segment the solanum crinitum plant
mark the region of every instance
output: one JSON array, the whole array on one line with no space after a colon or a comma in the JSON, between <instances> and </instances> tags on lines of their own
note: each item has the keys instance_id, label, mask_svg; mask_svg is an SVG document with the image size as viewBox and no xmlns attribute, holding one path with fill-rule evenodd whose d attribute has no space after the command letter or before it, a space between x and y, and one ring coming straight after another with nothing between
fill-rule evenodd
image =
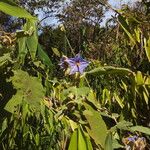
<instances>
[{"instance_id":1,"label":"solanum crinitum plant","mask_svg":"<svg viewBox=\"0 0 150 150\"><path fill-rule=\"evenodd\" d=\"M150 117L149 113L150 109L150 77L149 73L150 57L150 33L143 30L143 25L147 24L143 17L139 19L133 13L129 13L124 9L119 11L113 10L118 14L114 26L117 26L118 38L114 44L112 39L110 44L115 52L113 55L116 63L120 58L120 64L123 63L123 66L108 65L107 55L105 63L99 60L99 56L95 57L91 50L98 45L89 41L87 36L88 26L84 29L82 25L82 35L84 38L84 45L81 46L84 50L75 55L76 52L69 41L69 30L64 26L58 27L59 32L68 48L61 51L57 48L51 47L55 55L55 59L47 53L44 46L39 42L38 27L39 23L38 19L12 1L10 0L0 0L0 10L4 13L22 20L22 27L18 30L7 33L4 29L0 30L0 112L0 149L14 149L65 150L95 150L130 149L134 150L137 149L144 150L145 148L150 149L149 145L150 141L149 137L150 133L149 124ZM138 58L139 69L130 58L134 58ZM98 50L94 52L98 55ZM121 55L126 59L121 59ZM127 63L125 68L125 62Z\"/></svg>"}]
</instances>

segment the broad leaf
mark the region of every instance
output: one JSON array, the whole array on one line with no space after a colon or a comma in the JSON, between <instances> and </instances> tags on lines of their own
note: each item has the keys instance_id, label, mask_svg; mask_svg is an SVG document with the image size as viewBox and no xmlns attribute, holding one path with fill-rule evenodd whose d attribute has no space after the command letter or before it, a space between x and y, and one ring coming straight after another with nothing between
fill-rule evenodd
<instances>
[{"instance_id":1,"label":"broad leaf","mask_svg":"<svg viewBox=\"0 0 150 150\"><path fill-rule=\"evenodd\" d=\"M24 25L23 30L19 32L17 32L18 41L19 57L21 63L23 64L24 62L25 57L28 51L30 54L32 59L34 59L37 51L38 43L38 39L36 26L36 22L35 20L31 20L27 19L27 21Z\"/></svg>"},{"instance_id":2,"label":"broad leaf","mask_svg":"<svg viewBox=\"0 0 150 150\"><path fill-rule=\"evenodd\" d=\"M132 126L134 125L130 122L128 122L124 120L118 123L116 124L118 125L116 125L110 129L112 132L118 130L116 129L125 130L130 130L131 126Z\"/></svg>"},{"instance_id":3,"label":"broad leaf","mask_svg":"<svg viewBox=\"0 0 150 150\"><path fill-rule=\"evenodd\" d=\"M125 68L114 67L112 66L106 66L104 67L99 67L92 70L88 72L85 72L85 76L86 74L89 75L96 75L111 74L117 74L125 76L123 75L129 75L134 73L129 69Z\"/></svg>"},{"instance_id":4,"label":"broad leaf","mask_svg":"<svg viewBox=\"0 0 150 150\"><path fill-rule=\"evenodd\" d=\"M10 80L12 83L14 87L17 91L15 95L9 100L5 107L6 110L13 113L14 111L14 106L18 105L19 104L24 100L35 107L37 109L39 109L40 103L44 96L45 92L45 91L42 85L40 80L38 78L29 76L28 73L25 72L20 70L16 70L15 72L14 70L14 76L10 78Z\"/></svg>"},{"instance_id":5,"label":"broad leaf","mask_svg":"<svg viewBox=\"0 0 150 150\"><path fill-rule=\"evenodd\" d=\"M136 131L147 134L148 135L150 135L150 128L141 126L133 126L132 128L131 126L131 131L135 131L134 132Z\"/></svg>"},{"instance_id":6,"label":"broad leaf","mask_svg":"<svg viewBox=\"0 0 150 150\"><path fill-rule=\"evenodd\" d=\"M101 116L99 112L95 110L90 106L86 104L84 104L84 105L86 109L83 113L87 120L89 124L90 128L87 128L87 130L89 134L94 140L96 143L97 144L102 145L100 146L104 148L105 144L105 140L107 135L107 130L106 125Z\"/></svg>"},{"instance_id":7,"label":"broad leaf","mask_svg":"<svg viewBox=\"0 0 150 150\"><path fill-rule=\"evenodd\" d=\"M24 9L20 7L11 0L1 0L0 3L0 11L1 11L12 16L23 18L36 19L36 17L34 17Z\"/></svg>"},{"instance_id":8,"label":"broad leaf","mask_svg":"<svg viewBox=\"0 0 150 150\"><path fill-rule=\"evenodd\" d=\"M87 87L82 87L78 88L74 86L72 87L71 87L62 91L61 96L61 97L63 100L69 96L69 94L71 94L75 96L77 97L75 98L78 98L82 96L86 96L90 93L90 89Z\"/></svg>"},{"instance_id":9,"label":"broad leaf","mask_svg":"<svg viewBox=\"0 0 150 150\"><path fill-rule=\"evenodd\" d=\"M71 139L68 150L93 150L92 145L90 139L88 135L84 135L86 134L82 131L83 130L79 128L75 130L74 129L73 135L72 133Z\"/></svg>"}]
</instances>

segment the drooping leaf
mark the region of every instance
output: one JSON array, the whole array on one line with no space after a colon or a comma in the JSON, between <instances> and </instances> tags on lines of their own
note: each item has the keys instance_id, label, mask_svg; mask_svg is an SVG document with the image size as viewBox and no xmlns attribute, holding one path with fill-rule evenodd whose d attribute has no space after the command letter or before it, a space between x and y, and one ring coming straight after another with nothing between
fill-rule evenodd
<instances>
[{"instance_id":1,"label":"drooping leaf","mask_svg":"<svg viewBox=\"0 0 150 150\"><path fill-rule=\"evenodd\" d=\"M78 127L79 128L75 129L71 137L71 138L68 150L93 150L92 145L90 139L88 135L85 135L84 131L82 131L82 129Z\"/></svg>"},{"instance_id":2,"label":"drooping leaf","mask_svg":"<svg viewBox=\"0 0 150 150\"><path fill-rule=\"evenodd\" d=\"M86 132L86 136L84 133L85 142L86 140L86 145L88 150L93 150L93 149L92 145L91 140L88 134Z\"/></svg>"},{"instance_id":3,"label":"drooping leaf","mask_svg":"<svg viewBox=\"0 0 150 150\"><path fill-rule=\"evenodd\" d=\"M18 39L18 43L19 55L19 62L23 64L24 64L24 60L27 53L26 42L26 37L22 37Z\"/></svg>"},{"instance_id":4,"label":"drooping leaf","mask_svg":"<svg viewBox=\"0 0 150 150\"><path fill-rule=\"evenodd\" d=\"M144 44L146 55L150 63L150 37L147 41L146 38L144 38Z\"/></svg>"},{"instance_id":5,"label":"drooping leaf","mask_svg":"<svg viewBox=\"0 0 150 150\"><path fill-rule=\"evenodd\" d=\"M136 75L136 79L137 85L143 85L144 84L144 80L142 76L142 74L139 70Z\"/></svg>"},{"instance_id":6,"label":"drooping leaf","mask_svg":"<svg viewBox=\"0 0 150 150\"><path fill-rule=\"evenodd\" d=\"M89 134L94 140L96 143L97 144L102 145L100 146L104 148L105 144L105 140L107 135L107 130L106 125L101 116L99 112L93 109L90 105L86 104L84 104L84 105L86 109L83 113L87 120L89 124L90 128L87 128L87 130Z\"/></svg>"},{"instance_id":7,"label":"drooping leaf","mask_svg":"<svg viewBox=\"0 0 150 150\"><path fill-rule=\"evenodd\" d=\"M133 126L132 128L131 126L131 131L135 131L133 132L137 131L145 134L150 135L150 128L141 126Z\"/></svg>"},{"instance_id":8,"label":"drooping leaf","mask_svg":"<svg viewBox=\"0 0 150 150\"><path fill-rule=\"evenodd\" d=\"M71 138L71 139L68 150L78 150L78 132L79 131L75 130L72 135Z\"/></svg>"},{"instance_id":9,"label":"drooping leaf","mask_svg":"<svg viewBox=\"0 0 150 150\"><path fill-rule=\"evenodd\" d=\"M27 46L29 51L32 58L33 60L35 57L38 45L38 38L37 33L36 24L35 20L29 20L28 18L26 25L26 27L27 25L26 30L33 30L33 31L32 35L27 38L26 41Z\"/></svg>"},{"instance_id":10,"label":"drooping leaf","mask_svg":"<svg viewBox=\"0 0 150 150\"><path fill-rule=\"evenodd\" d=\"M38 44L38 49L37 54L39 58L44 64L45 65L49 67L50 68L52 68L53 65L50 59L46 53L42 48L40 44Z\"/></svg>"},{"instance_id":11,"label":"drooping leaf","mask_svg":"<svg viewBox=\"0 0 150 150\"><path fill-rule=\"evenodd\" d=\"M107 135L105 142L105 148L103 149L108 150L113 150L113 146L112 133L110 131Z\"/></svg>"},{"instance_id":12,"label":"drooping leaf","mask_svg":"<svg viewBox=\"0 0 150 150\"><path fill-rule=\"evenodd\" d=\"M87 150L86 139L84 137L83 133L79 127L78 130L78 150Z\"/></svg>"},{"instance_id":13,"label":"drooping leaf","mask_svg":"<svg viewBox=\"0 0 150 150\"><path fill-rule=\"evenodd\" d=\"M30 53L32 59L34 59L37 51L38 41L38 39L36 27L36 22L35 20L31 20L27 19L27 20L23 27L23 31L17 33L18 38L17 43L18 41L19 57L18 55L20 63L22 63L23 65L25 57L28 52Z\"/></svg>"},{"instance_id":14,"label":"drooping leaf","mask_svg":"<svg viewBox=\"0 0 150 150\"><path fill-rule=\"evenodd\" d=\"M124 107L123 100L118 96L116 92L114 93L114 97L117 102L122 109Z\"/></svg>"},{"instance_id":15,"label":"drooping leaf","mask_svg":"<svg viewBox=\"0 0 150 150\"><path fill-rule=\"evenodd\" d=\"M130 122L124 120L122 121L118 123L116 123L118 124L111 128L111 130L112 132L118 130L116 129L125 130L130 130L131 126L132 126L134 125Z\"/></svg>"},{"instance_id":16,"label":"drooping leaf","mask_svg":"<svg viewBox=\"0 0 150 150\"><path fill-rule=\"evenodd\" d=\"M95 75L110 74L117 74L125 76L123 75L129 75L134 73L129 69L125 68L114 67L112 66L106 66L104 67L99 67L92 70L88 72L85 72L85 76L86 74L89 75Z\"/></svg>"},{"instance_id":17,"label":"drooping leaf","mask_svg":"<svg viewBox=\"0 0 150 150\"><path fill-rule=\"evenodd\" d=\"M143 96L146 103L148 106L149 100L149 96L145 93L147 92L143 91Z\"/></svg>"},{"instance_id":18,"label":"drooping leaf","mask_svg":"<svg viewBox=\"0 0 150 150\"><path fill-rule=\"evenodd\" d=\"M19 104L24 100L33 106L37 108L35 109L39 109L40 103L44 96L45 92L45 91L42 85L40 80L38 78L29 76L28 73L25 72L21 70L18 70L14 71L14 76L10 78L10 80L12 83L15 89L17 90L15 95L9 100L5 107L5 111L6 110L12 113L14 112L14 106L18 105Z\"/></svg>"},{"instance_id":19,"label":"drooping leaf","mask_svg":"<svg viewBox=\"0 0 150 150\"><path fill-rule=\"evenodd\" d=\"M36 19L36 17L34 17L24 9L20 7L11 0L1 0L0 3L0 11L1 11L12 16L23 18L34 19Z\"/></svg>"}]
</instances>

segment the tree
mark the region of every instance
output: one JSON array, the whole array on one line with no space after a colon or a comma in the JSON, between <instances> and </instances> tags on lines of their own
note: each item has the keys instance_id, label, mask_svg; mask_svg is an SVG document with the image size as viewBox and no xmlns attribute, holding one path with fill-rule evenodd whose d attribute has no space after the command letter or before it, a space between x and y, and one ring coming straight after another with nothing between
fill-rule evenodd
<instances>
[{"instance_id":1,"label":"tree","mask_svg":"<svg viewBox=\"0 0 150 150\"><path fill-rule=\"evenodd\" d=\"M64 25L66 29L67 35L67 36L70 40L70 43L77 53L78 52L81 50L85 50L87 48L85 48L88 41L95 41L97 32L99 30L100 24L102 21L102 17L104 16L105 8L99 0L73 0L66 6L65 7L62 13L63 14L58 15L59 18L61 22L63 22Z\"/></svg>"}]
</instances>

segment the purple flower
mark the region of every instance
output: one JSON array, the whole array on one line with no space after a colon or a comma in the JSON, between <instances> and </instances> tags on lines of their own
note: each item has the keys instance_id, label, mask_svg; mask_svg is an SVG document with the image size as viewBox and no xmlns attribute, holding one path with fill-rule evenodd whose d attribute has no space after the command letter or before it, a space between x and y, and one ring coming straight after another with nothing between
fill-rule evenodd
<instances>
[{"instance_id":1,"label":"purple flower","mask_svg":"<svg viewBox=\"0 0 150 150\"><path fill-rule=\"evenodd\" d=\"M89 62L82 58L80 54L77 54L74 58L70 58L64 57L61 59L60 66L63 68L65 68L66 64L65 66L66 62L69 66L70 68L70 73L69 74L71 75L77 73L75 72L80 72L78 73L83 74L84 69L89 65Z\"/></svg>"},{"instance_id":2,"label":"purple flower","mask_svg":"<svg viewBox=\"0 0 150 150\"><path fill-rule=\"evenodd\" d=\"M68 67L68 63L66 61L68 58L65 56L64 55L61 59L59 64L62 69L66 69Z\"/></svg>"},{"instance_id":3,"label":"purple flower","mask_svg":"<svg viewBox=\"0 0 150 150\"><path fill-rule=\"evenodd\" d=\"M131 136L133 137L128 137L128 141L136 142L134 141L136 141L138 137L136 136Z\"/></svg>"}]
</instances>

